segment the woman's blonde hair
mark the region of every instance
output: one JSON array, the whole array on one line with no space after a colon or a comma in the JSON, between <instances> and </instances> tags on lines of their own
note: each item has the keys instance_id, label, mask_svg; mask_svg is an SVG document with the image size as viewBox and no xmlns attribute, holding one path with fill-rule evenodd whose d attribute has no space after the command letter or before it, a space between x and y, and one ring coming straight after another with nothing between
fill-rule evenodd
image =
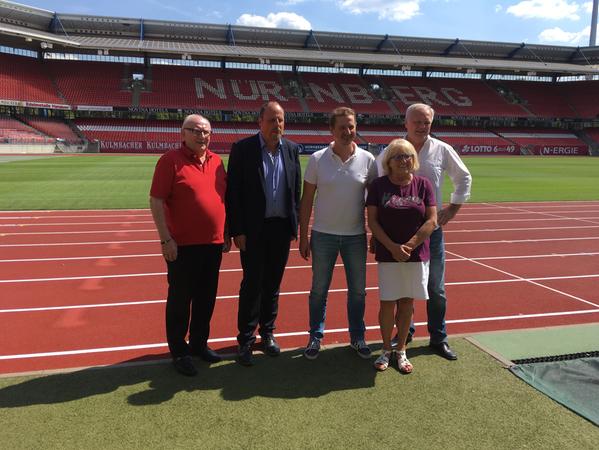
<instances>
[{"instance_id":1,"label":"woman's blonde hair","mask_svg":"<svg viewBox=\"0 0 599 450\"><path fill-rule=\"evenodd\" d=\"M391 171L390 164L389 166L390 161L395 155L400 154L409 154L412 158L413 162L412 169L413 172L417 171L419 167L418 155L414 147L409 141L399 138L401 139L395 139L391 141L386 150L382 163L383 170L385 174L389 174Z\"/></svg>"}]
</instances>

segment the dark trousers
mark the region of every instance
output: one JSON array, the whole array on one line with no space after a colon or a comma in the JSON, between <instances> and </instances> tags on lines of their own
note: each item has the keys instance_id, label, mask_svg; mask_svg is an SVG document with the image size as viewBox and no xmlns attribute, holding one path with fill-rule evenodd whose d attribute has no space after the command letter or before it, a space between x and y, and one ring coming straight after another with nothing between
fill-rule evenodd
<instances>
[{"instance_id":1,"label":"dark trousers","mask_svg":"<svg viewBox=\"0 0 599 450\"><path fill-rule=\"evenodd\" d=\"M239 333L237 337L238 341L241 346L254 344L255 339L254 332L259 324L259 332L262 337L271 336L275 328L275 321L277 316L280 285L288 258L291 238L291 229L288 219L265 219L262 231L255 235L246 235L246 250L240 253L243 275L239 294L238 327Z\"/></svg>"},{"instance_id":2,"label":"dark trousers","mask_svg":"<svg viewBox=\"0 0 599 450\"><path fill-rule=\"evenodd\" d=\"M166 328L167 340L170 352L174 358L190 354L191 349L201 349L207 344L210 328L210 322L214 309L218 284L219 271L222 257L222 244L179 246L177 259L172 262L167 262L168 272L168 295L166 307ZM185 339L189 329L189 347Z\"/></svg>"}]
</instances>

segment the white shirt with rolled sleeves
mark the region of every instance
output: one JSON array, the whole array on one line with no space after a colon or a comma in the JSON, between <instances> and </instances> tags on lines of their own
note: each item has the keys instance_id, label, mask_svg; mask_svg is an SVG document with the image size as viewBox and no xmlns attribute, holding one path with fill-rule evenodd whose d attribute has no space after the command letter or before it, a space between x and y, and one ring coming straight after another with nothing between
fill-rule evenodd
<instances>
[{"instance_id":1,"label":"white shirt with rolled sleeves","mask_svg":"<svg viewBox=\"0 0 599 450\"><path fill-rule=\"evenodd\" d=\"M446 172L455 187L450 197L450 203L455 204L463 204L469 199L471 190L472 178L468 169L462 161L456 151L449 145L444 142L429 136L418 154L420 167L416 174L425 177L430 180L434 187L438 212L442 209L443 200L442 197L442 190L444 177L443 172ZM382 165L382 161L387 149L386 147L377 157L376 162L379 176L384 175Z\"/></svg>"},{"instance_id":2,"label":"white shirt with rolled sleeves","mask_svg":"<svg viewBox=\"0 0 599 450\"><path fill-rule=\"evenodd\" d=\"M324 233L340 235L357 235L365 232L364 220L365 200L366 187L377 177L375 160L372 154L360 148L354 144L355 153L344 163L333 151L331 145L312 154L305 171L304 180L309 183L317 186L317 190L314 208L314 220L312 229Z\"/></svg>"}]
</instances>

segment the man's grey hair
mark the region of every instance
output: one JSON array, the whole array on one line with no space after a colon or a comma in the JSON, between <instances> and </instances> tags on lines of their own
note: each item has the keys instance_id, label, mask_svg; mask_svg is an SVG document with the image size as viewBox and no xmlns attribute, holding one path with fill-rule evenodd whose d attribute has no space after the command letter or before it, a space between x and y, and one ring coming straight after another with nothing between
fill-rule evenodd
<instances>
[{"instance_id":1,"label":"man's grey hair","mask_svg":"<svg viewBox=\"0 0 599 450\"><path fill-rule=\"evenodd\" d=\"M430 119L434 119L435 112L433 108L429 105L422 103L414 103L416 104L412 104L406 109L406 113L405 115L406 119L409 117L412 112L419 110L423 110L430 113L432 117Z\"/></svg>"},{"instance_id":2,"label":"man's grey hair","mask_svg":"<svg viewBox=\"0 0 599 450\"><path fill-rule=\"evenodd\" d=\"M207 122L209 126L210 125L211 125L209 120L203 116L199 114L191 114L187 116L186 116L181 127L184 128L188 125L191 120L197 120L201 122Z\"/></svg>"}]
</instances>

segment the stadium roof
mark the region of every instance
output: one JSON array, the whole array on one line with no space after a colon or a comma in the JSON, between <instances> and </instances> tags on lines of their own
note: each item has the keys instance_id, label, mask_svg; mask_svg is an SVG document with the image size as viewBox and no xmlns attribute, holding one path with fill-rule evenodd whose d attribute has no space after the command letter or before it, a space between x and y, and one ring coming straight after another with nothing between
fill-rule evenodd
<instances>
[{"instance_id":1,"label":"stadium roof","mask_svg":"<svg viewBox=\"0 0 599 450\"><path fill-rule=\"evenodd\" d=\"M599 74L599 47L582 47L535 45L512 43L441 39L280 29L127 18L64 14L0 0L0 44L29 50L95 54L100 50L115 55L179 58L190 54L194 59L279 64L288 64L414 70L509 73L548 75L582 75Z\"/></svg>"}]
</instances>

